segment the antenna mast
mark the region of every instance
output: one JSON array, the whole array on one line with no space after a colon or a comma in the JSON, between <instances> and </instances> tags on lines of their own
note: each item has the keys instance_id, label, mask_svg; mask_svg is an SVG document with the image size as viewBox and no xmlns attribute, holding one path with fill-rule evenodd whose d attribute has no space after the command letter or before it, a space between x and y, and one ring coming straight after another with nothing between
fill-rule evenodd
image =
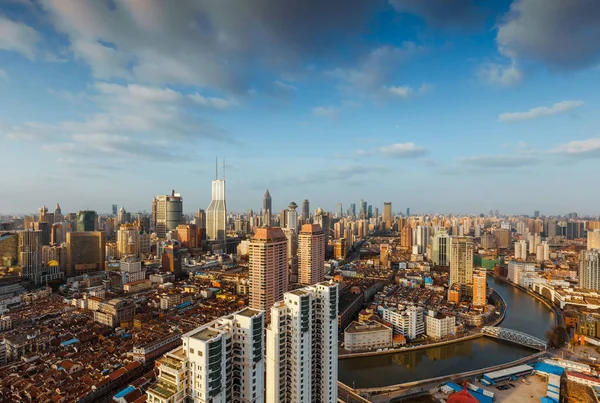
<instances>
[{"instance_id":1,"label":"antenna mast","mask_svg":"<svg viewBox=\"0 0 600 403\"><path fill-rule=\"evenodd\" d=\"M215 180L218 180L218 157L215 157Z\"/></svg>"}]
</instances>

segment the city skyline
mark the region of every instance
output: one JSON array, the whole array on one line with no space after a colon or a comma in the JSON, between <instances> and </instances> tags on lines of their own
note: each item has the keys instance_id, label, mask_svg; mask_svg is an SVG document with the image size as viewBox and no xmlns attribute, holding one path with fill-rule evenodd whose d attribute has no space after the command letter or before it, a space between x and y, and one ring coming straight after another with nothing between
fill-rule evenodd
<instances>
[{"instance_id":1,"label":"city skyline","mask_svg":"<svg viewBox=\"0 0 600 403\"><path fill-rule=\"evenodd\" d=\"M576 209L582 214L595 214L599 191L588 183L600 180L597 87L599 75L600 50L591 39L598 31L599 7L594 1L575 5L558 0L543 4L533 0L487 2L467 1L451 6L446 2L383 1L307 2L285 8L269 0L231 10L220 2L187 1L170 14L161 1L135 2L67 2L48 0L29 3L10 0L0 9L0 102L0 139L4 153L0 168L12 171L3 180L5 193L20 196L0 199L0 213L34 212L42 203L61 201L68 210L85 208L103 211L116 202L132 211L149 209L147 199L178 188L193 208L209 206L214 156L223 156L227 160L228 206L232 212L258 208L266 187L273 193L273 212L293 201L308 200L330 212L340 200L356 201L367 194L379 208L387 201L422 212L484 212L492 207L511 214L538 210L554 214ZM575 202L569 197L547 197L565 185L578 190ZM311 20L310 33L302 27ZM260 20L261 32L252 28Z\"/></svg>"}]
</instances>

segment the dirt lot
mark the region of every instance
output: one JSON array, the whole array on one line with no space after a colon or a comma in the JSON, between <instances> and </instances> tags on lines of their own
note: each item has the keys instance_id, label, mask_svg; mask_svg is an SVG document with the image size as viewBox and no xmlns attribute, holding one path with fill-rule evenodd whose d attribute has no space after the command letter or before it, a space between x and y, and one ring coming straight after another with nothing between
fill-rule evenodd
<instances>
[{"instance_id":1,"label":"dirt lot","mask_svg":"<svg viewBox=\"0 0 600 403\"><path fill-rule=\"evenodd\" d=\"M526 378L532 384L528 385L522 382L522 378L516 381L510 381L515 387L503 391L493 387L488 387L486 388L496 394L495 402L504 403L539 403L541 397L546 396L547 385L547 381L541 377L536 375L532 375Z\"/></svg>"}]
</instances>

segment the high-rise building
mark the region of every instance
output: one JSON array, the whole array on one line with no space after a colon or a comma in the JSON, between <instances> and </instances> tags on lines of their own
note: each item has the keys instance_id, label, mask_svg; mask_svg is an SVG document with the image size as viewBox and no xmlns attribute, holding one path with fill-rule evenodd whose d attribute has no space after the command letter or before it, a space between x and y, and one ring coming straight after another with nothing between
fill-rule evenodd
<instances>
[{"instance_id":1,"label":"high-rise building","mask_svg":"<svg viewBox=\"0 0 600 403\"><path fill-rule=\"evenodd\" d=\"M271 226L272 212L272 200L271 195L268 189L267 189L263 198L263 225L266 226Z\"/></svg>"},{"instance_id":2,"label":"high-rise building","mask_svg":"<svg viewBox=\"0 0 600 403\"><path fill-rule=\"evenodd\" d=\"M118 214L118 206L117 204L113 204L112 207L112 215L115 216Z\"/></svg>"},{"instance_id":3,"label":"high-rise building","mask_svg":"<svg viewBox=\"0 0 600 403\"><path fill-rule=\"evenodd\" d=\"M401 248L409 250L412 250L413 242L413 232L412 227L411 227L407 225L403 228L402 227L401 236Z\"/></svg>"},{"instance_id":4,"label":"high-rise building","mask_svg":"<svg viewBox=\"0 0 600 403\"><path fill-rule=\"evenodd\" d=\"M140 247L139 230L137 226L133 224L122 224L117 232L117 248L119 255L114 257L120 258L122 257L129 256L138 257L140 252Z\"/></svg>"},{"instance_id":5,"label":"high-rise building","mask_svg":"<svg viewBox=\"0 0 600 403\"><path fill-rule=\"evenodd\" d=\"M590 250L596 249L600 249L600 229L596 229L592 230L588 230L587 235L587 249Z\"/></svg>"},{"instance_id":6,"label":"high-rise building","mask_svg":"<svg viewBox=\"0 0 600 403\"><path fill-rule=\"evenodd\" d=\"M288 277L287 240L282 229L277 227L264 227L258 229L249 244L249 271L250 305L251 308L265 311L268 318L268 311L274 303L283 299L283 294L287 291L288 283Z\"/></svg>"},{"instance_id":7,"label":"high-rise building","mask_svg":"<svg viewBox=\"0 0 600 403\"><path fill-rule=\"evenodd\" d=\"M450 237L445 229L440 229L433 238L432 243L432 260L434 265L445 266L449 265L449 251Z\"/></svg>"},{"instance_id":8,"label":"high-rise building","mask_svg":"<svg viewBox=\"0 0 600 403\"><path fill-rule=\"evenodd\" d=\"M305 199L302 204L301 219L303 224L308 223L309 223L310 217L309 200L307 199Z\"/></svg>"},{"instance_id":9,"label":"high-rise building","mask_svg":"<svg viewBox=\"0 0 600 403\"><path fill-rule=\"evenodd\" d=\"M600 250L583 250L580 252L579 271L579 287L592 290L600 290Z\"/></svg>"},{"instance_id":10,"label":"high-rise building","mask_svg":"<svg viewBox=\"0 0 600 403\"><path fill-rule=\"evenodd\" d=\"M431 227L422 225L418 225L416 232L416 240L415 244L419 247L419 253L425 253L428 245L431 234Z\"/></svg>"},{"instance_id":11,"label":"high-rise building","mask_svg":"<svg viewBox=\"0 0 600 403\"><path fill-rule=\"evenodd\" d=\"M380 263L381 266L387 268L389 264L389 257L390 245L386 243L382 243L381 245L380 243L380 255L379 259Z\"/></svg>"},{"instance_id":12,"label":"high-rise building","mask_svg":"<svg viewBox=\"0 0 600 403\"><path fill-rule=\"evenodd\" d=\"M76 228L77 232L86 232L95 231L97 218L97 215L95 211L87 210L82 210L77 213L76 224Z\"/></svg>"},{"instance_id":13,"label":"high-rise building","mask_svg":"<svg viewBox=\"0 0 600 403\"><path fill-rule=\"evenodd\" d=\"M58 245L62 244L62 243L66 242L66 234L72 230L72 227L70 223L64 221L62 222L56 222L52 224L51 235L51 244Z\"/></svg>"},{"instance_id":14,"label":"high-rise building","mask_svg":"<svg viewBox=\"0 0 600 403\"><path fill-rule=\"evenodd\" d=\"M161 259L162 269L164 271L169 271L177 275L181 274L182 266L180 251L180 246L178 241L166 241L166 242L162 249Z\"/></svg>"},{"instance_id":15,"label":"high-rise building","mask_svg":"<svg viewBox=\"0 0 600 403\"><path fill-rule=\"evenodd\" d=\"M536 256L536 260L540 262L549 260L550 253L549 245L547 241L544 241L537 245Z\"/></svg>"},{"instance_id":16,"label":"high-rise building","mask_svg":"<svg viewBox=\"0 0 600 403\"><path fill-rule=\"evenodd\" d=\"M322 208L317 208L314 218L313 223L319 225L322 229L324 234L325 242L325 249L327 252L327 247L329 242L330 224L330 214L327 212L323 212Z\"/></svg>"},{"instance_id":17,"label":"high-rise building","mask_svg":"<svg viewBox=\"0 0 600 403\"><path fill-rule=\"evenodd\" d=\"M214 241L221 243L224 248L226 241L226 210L225 181L217 179L212 182L212 199L206 211L206 228L207 240Z\"/></svg>"},{"instance_id":18,"label":"high-rise building","mask_svg":"<svg viewBox=\"0 0 600 403\"><path fill-rule=\"evenodd\" d=\"M481 240L480 245L481 243L481 248L486 249L492 249L496 247L495 241L495 237L491 234L490 233L486 233L482 235L481 236Z\"/></svg>"},{"instance_id":19,"label":"high-rise building","mask_svg":"<svg viewBox=\"0 0 600 403\"><path fill-rule=\"evenodd\" d=\"M472 284L473 278L473 240L471 237L463 236L452 236L450 239L450 285L455 283L466 284Z\"/></svg>"},{"instance_id":20,"label":"high-rise building","mask_svg":"<svg viewBox=\"0 0 600 403\"><path fill-rule=\"evenodd\" d=\"M323 282L315 285L285 293L283 299L271 308L271 324L267 327L266 378L266 403L289 403L304 402L333 403L337 402L338 354L338 284L331 282Z\"/></svg>"},{"instance_id":21,"label":"high-rise building","mask_svg":"<svg viewBox=\"0 0 600 403\"><path fill-rule=\"evenodd\" d=\"M166 354L157 360L158 377L156 383L147 390L148 402L155 403L181 403L185 402L208 403L263 403L265 398L264 393L265 378L264 339L264 313L246 307L240 311L217 319L183 335L182 346Z\"/></svg>"},{"instance_id":22,"label":"high-rise building","mask_svg":"<svg viewBox=\"0 0 600 403\"><path fill-rule=\"evenodd\" d=\"M392 220L391 222L392 216L392 203L390 202L384 202L384 206L383 219L385 226L386 230L391 230L392 226Z\"/></svg>"},{"instance_id":23,"label":"high-rise building","mask_svg":"<svg viewBox=\"0 0 600 403\"><path fill-rule=\"evenodd\" d=\"M59 203L57 203L55 207L53 221L53 223L59 222L63 222L64 221L64 217L61 210Z\"/></svg>"},{"instance_id":24,"label":"high-rise building","mask_svg":"<svg viewBox=\"0 0 600 403\"><path fill-rule=\"evenodd\" d=\"M541 215L540 214L539 210L535 210L534 213L534 217L537 218Z\"/></svg>"},{"instance_id":25,"label":"high-rise building","mask_svg":"<svg viewBox=\"0 0 600 403\"><path fill-rule=\"evenodd\" d=\"M502 228L500 229L496 229L493 234L494 234L496 247L500 249L505 249L509 248L510 244L510 231L511 230Z\"/></svg>"},{"instance_id":26,"label":"high-rise building","mask_svg":"<svg viewBox=\"0 0 600 403\"><path fill-rule=\"evenodd\" d=\"M337 218L342 218L343 214L343 207L341 202L338 202L337 205Z\"/></svg>"},{"instance_id":27,"label":"high-rise building","mask_svg":"<svg viewBox=\"0 0 600 403\"><path fill-rule=\"evenodd\" d=\"M123 224L127 222L127 214L125 209L123 208L125 207L121 207L118 212L117 216L117 220L118 224Z\"/></svg>"},{"instance_id":28,"label":"high-rise building","mask_svg":"<svg viewBox=\"0 0 600 403\"><path fill-rule=\"evenodd\" d=\"M484 306L487 304L486 289L486 270L477 270L473 272L473 306Z\"/></svg>"},{"instance_id":29,"label":"high-rise building","mask_svg":"<svg viewBox=\"0 0 600 403\"><path fill-rule=\"evenodd\" d=\"M297 231L298 225L298 214L296 210L298 206L297 205L297 204L293 201L289 203L287 212L286 217L286 228L292 230Z\"/></svg>"},{"instance_id":30,"label":"high-rise building","mask_svg":"<svg viewBox=\"0 0 600 403\"><path fill-rule=\"evenodd\" d=\"M408 216L412 215L410 213L410 208L407 208L406 211L406 215Z\"/></svg>"},{"instance_id":31,"label":"high-rise building","mask_svg":"<svg viewBox=\"0 0 600 403\"><path fill-rule=\"evenodd\" d=\"M174 189L170 195L159 195L154 198L152 204L152 226L153 226L158 238L162 239L166 238L166 234L170 231L176 230L177 226L184 223L183 212L183 200L180 194L176 193L175 193Z\"/></svg>"},{"instance_id":32,"label":"high-rise building","mask_svg":"<svg viewBox=\"0 0 600 403\"><path fill-rule=\"evenodd\" d=\"M527 258L527 244L525 240L519 240L514 243L514 251L515 259L526 260Z\"/></svg>"},{"instance_id":33,"label":"high-rise building","mask_svg":"<svg viewBox=\"0 0 600 403\"><path fill-rule=\"evenodd\" d=\"M298 236L299 244L299 269L300 283L310 285L324 281L325 275L324 261L325 259L325 237L323 231L319 225L315 224L304 224Z\"/></svg>"},{"instance_id":34,"label":"high-rise building","mask_svg":"<svg viewBox=\"0 0 600 403\"><path fill-rule=\"evenodd\" d=\"M566 236L568 240L572 240L582 238L584 237L585 223L582 221L568 221L567 224L566 232Z\"/></svg>"},{"instance_id":35,"label":"high-rise building","mask_svg":"<svg viewBox=\"0 0 600 403\"><path fill-rule=\"evenodd\" d=\"M67 233L67 276L72 277L86 273L104 270L106 243L105 232L101 231L88 231L84 232L73 232Z\"/></svg>"},{"instance_id":36,"label":"high-rise building","mask_svg":"<svg viewBox=\"0 0 600 403\"><path fill-rule=\"evenodd\" d=\"M356 205L355 203L351 203L350 208L350 214L352 217L356 217Z\"/></svg>"},{"instance_id":37,"label":"high-rise building","mask_svg":"<svg viewBox=\"0 0 600 403\"><path fill-rule=\"evenodd\" d=\"M199 247L198 234L198 228L196 224L180 224L177 228L177 238L181 244L181 247L191 249Z\"/></svg>"},{"instance_id":38,"label":"high-rise building","mask_svg":"<svg viewBox=\"0 0 600 403\"><path fill-rule=\"evenodd\" d=\"M36 231L29 229L18 232L18 262L21 269L21 277L34 282L35 283L41 283L42 267L42 250L41 231Z\"/></svg>"}]
</instances>

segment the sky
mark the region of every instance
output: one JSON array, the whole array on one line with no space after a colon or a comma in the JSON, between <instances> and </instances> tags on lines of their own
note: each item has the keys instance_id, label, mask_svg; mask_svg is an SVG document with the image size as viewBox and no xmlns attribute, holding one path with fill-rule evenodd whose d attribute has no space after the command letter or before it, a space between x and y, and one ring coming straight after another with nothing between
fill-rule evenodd
<instances>
[{"instance_id":1,"label":"sky","mask_svg":"<svg viewBox=\"0 0 600 403\"><path fill-rule=\"evenodd\" d=\"M391 200L394 212L437 213L486 213L491 209L510 214L600 213L600 1L594 0L302 0L196 0L117 0L1 0L0 11L0 213L27 213L60 202L63 212L84 209L108 212L112 203L133 212L150 209L152 196L175 191L182 194L186 213L209 206L216 158L224 162L229 211L260 210L265 189L271 190L274 211L309 198L311 210L335 211L338 201L346 208L362 199L383 211L383 202Z\"/></svg>"}]
</instances>

